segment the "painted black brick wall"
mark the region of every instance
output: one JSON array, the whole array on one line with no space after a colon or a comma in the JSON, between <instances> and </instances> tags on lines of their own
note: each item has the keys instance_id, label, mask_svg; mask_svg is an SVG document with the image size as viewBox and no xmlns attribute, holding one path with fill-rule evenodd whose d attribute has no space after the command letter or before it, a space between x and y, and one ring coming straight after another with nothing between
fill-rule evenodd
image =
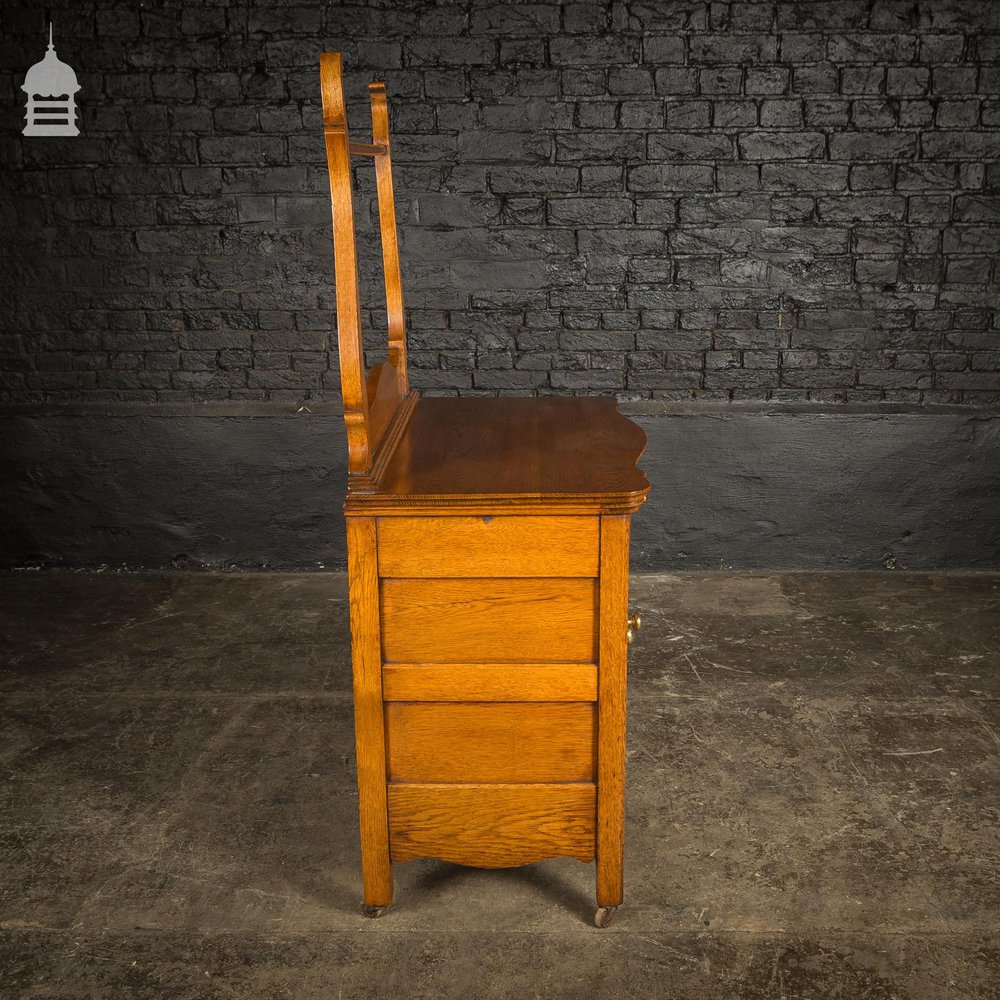
<instances>
[{"instance_id":1,"label":"painted black brick wall","mask_svg":"<svg viewBox=\"0 0 1000 1000\"><path fill-rule=\"evenodd\" d=\"M480 2L230 3L51 2L58 54L78 71L81 136L75 139L22 138L23 73L45 50L45 11L7 1L2 8L3 168L2 393L6 401L305 399L337 394L329 213L318 103L318 52L343 49L349 69L354 134L365 137L364 83L385 78L393 111L395 171L414 385L443 393L616 393L625 398L764 399L996 404L1000 393L1000 3L983 0L499 3ZM364 273L372 330L380 328L375 245L366 237ZM371 180L359 176L359 204L370 210Z\"/></svg>"}]
</instances>

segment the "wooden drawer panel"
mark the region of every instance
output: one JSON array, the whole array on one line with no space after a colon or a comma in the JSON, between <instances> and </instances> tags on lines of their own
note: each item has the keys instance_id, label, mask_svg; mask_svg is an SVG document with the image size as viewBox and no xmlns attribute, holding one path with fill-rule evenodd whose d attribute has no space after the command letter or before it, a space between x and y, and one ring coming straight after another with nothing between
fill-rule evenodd
<instances>
[{"instance_id":1,"label":"wooden drawer panel","mask_svg":"<svg viewBox=\"0 0 1000 1000\"><path fill-rule=\"evenodd\" d=\"M428 578L468 577L597 577L599 561L599 521L597 517L571 516L489 516L482 517L383 517L378 520L378 545L379 575L383 577Z\"/></svg>"},{"instance_id":2,"label":"wooden drawer panel","mask_svg":"<svg viewBox=\"0 0 1000 1000\"><path fill-rule=\"evenodd\" d=\"M465 865L492 868L517 866L552 857L567 856L587 862L595 858L596 792L594 784L518 785L445 785L389 784L388 795L390 854L394 862L430 857Z\"/></svg>"},{"instance_id":3,"label":"wooden drawer panel","mask_svg":"<svg viewBox=\"0 0 1000 1000\"><path fill-rule=\"evenodd\" d=\"M439 580L387 579L380 582L383 657L384 661L449 663L530 662L596 662L598 584L594 579L549 579L527 580L495 579Z\"/></svg>"},{"instance_id":4,"label":"wooden drawer panel","mask_svg":"<svg viewBox=\"0 0 1000 1000\"><path fill-rule=\"evenodd\" d=\"M570 702L597 701L597 667L593 664L568 663L528 664L416 664L390 663L384 665L382 671L383 698L387 701L438 702L496 701L507 702Z\"/></svg>"},{"instance_id":5,"label":"wooden drawer panel","mask_svg":"<svg viewBox=\"0 0 1000 1000\"><path fill-rule=\"evenodd\" d=\"M427 783L520 783L593 782L595 778L595 705L591 703L431 703L389 702L385 707L387 769L389 781Z\"/></svg>"}]
</instances>

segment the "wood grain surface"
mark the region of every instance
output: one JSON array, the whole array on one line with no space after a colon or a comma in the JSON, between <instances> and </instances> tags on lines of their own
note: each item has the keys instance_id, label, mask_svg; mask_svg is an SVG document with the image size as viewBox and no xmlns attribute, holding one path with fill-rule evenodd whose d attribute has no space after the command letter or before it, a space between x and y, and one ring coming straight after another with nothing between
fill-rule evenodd
<instances>
[{"instance_id":1,"label":"wood grain surface","mask_svg":"<svg viewBox=\"0 0 1000 1000\"><path fill-rule=\"evenodd\" d=\"M375 365L368 373L366 394L369 416L369 445L373 460L376 451L383 438L400 402L400 377L396 368L389 363Z\"/></svg>"},{"instance_id":2,"label":"wood grain surface","mask_svg":"<svg viewBox=\"0 0 1000 1000\"><path fill-rule=\"evenodd\" d=\"M597 582L589 579L473 579L443 580L386 579L381 582L383 660L401 662L596 662Z\"/></svg>"},{"instance_id":3,"label":"wood grain surface","mask_svg":"<svg viewBox=\"0 0 1000 1000\"><path fill-rule=\"evenodd\" d=\"M546 664L421 664L388 663L383 666L383 696L386 701L441 701L572 702L595 701L597 697L597 668L595 664L564 663Z\"/></svg>"},{"instance_id":4,"label":"wood grain surface","mask_svg":"<svg viewBox=\"0 0 1000 1000\"><path fill-rule=\"evenodd\" d=\"M555 513L561 504L573 504L575 509L632 512L645 500L650 486L635 464L645 446L645 432L619 412L612 398L564 397L522 398L454 397L420 399L376 489L349 499L347 504L386 513L480 501L491 500L498 515L506 504L542 503Z\"/></svg>"},{"instance_id":5,"label":"wood grain surface","mask_svg":"<svg viewBox=\"0 0 1000 1000\"><path fill-rule=\"evenodd\" d=\"M484 517L385 517L378 520L379 574L384 577L597 577L599 567L599 519L595 517L549 516L488 516Z\"/></svg>"},{"instance_id":6,"label":"wood grain surface","mask_svg":"<svg viewBox=\"0 0 1000 1000\"><path fill-rule=\"evenodd\" d=\"M342 76L342 58L340 53L322 52L320 69L325 141L333 222L337 323L341 384L348 443L349 473L365 473L370 468L371 454L366 376L364 365L354 213L351 185L350 150Z\"/></svg>"},{"instance_id":7,"label":"wood grain surface","mask_svg":"<svg viewBox=\"0 0 1000 1000\"><path fill-rule=\"evenodd\" d=\"M626 624L628 616L629 518L625 516L602 517L600 625L600 656L598 664L599 714L598 790L597 811L597 900L599 906L618 906L623 900L624 803L626 748L625 740L627 659Z\"/></svg>"},{"instance_id":8,"label":"wood grain surface","mask_svg":"<svg viewBox=\"0 0 1000 1000\"><path fill-rule=\"evenodd\" d=\"M386 295L388 340L388 363L397 373L398 397L405 397L408 391L407 356L405 321L391 163L391 146L385 82L371 82L369 87L372 121L373 147L377 150L374 156L385 291Z\"/></svg>"},{"instance_id":9,"label":"wood grain surface","mask_svg":"<svg viewBox=\"0 0 1000 1000\"><path fill-rule=\"evenodd\" d=\"M430 857L465 865L492 868L519 866L550 857L569 856L586 862L594 859L595 789L592 784L522 785L441 785L391 784L388 790L391 855L395 862Z\"/></svg>"},{"instance_id":10,"label":"wood grain surface","mask_svg":"<svg viewBox=\"0 0 1000 1000\"><path fill-rule=\"evenodd\" d=\"M379 613L376 565L376 530L374 519L347 518L349 593L353 681L363 889L365 904L372 906L389 906L392 900L392 877L388 846L388 829L386 795L386 769L379 641Z\"/></svg>"},{"instance_id":11,"label":"wood grain surface","mask_svg":"<svg viewBox=\"0 0 1000 1000\"><path fill-rule=\"evenodd\" d=\"M409 396L402 288L392 181L389 129L385 85L379 81L369 84L373 131L372 144L352 142L349 137L343 82L343 62L341 52L322 52L319 60L325 141L333 224L338 348L345 422L347 430L349 475L358 483L369 487L376 462L382 467L399 439L397 415L412 408L414 400ZM388 360L367 373L365 368L352 185L351 155L374 157L388 327ZM377 454L384 443L386 455Z\"/></svg>"},{"instance_id":12,"label":"wood grain surface","mask_svg":"<svg viewBox=\"0 0 1000 1000\"><path fill-rule=\"evenodd\" d=\"M523 783L594 782L596 721L594 703L389 703L385 707L386 750L389 781L427 783Z\"/></svg>"}]
</instances>

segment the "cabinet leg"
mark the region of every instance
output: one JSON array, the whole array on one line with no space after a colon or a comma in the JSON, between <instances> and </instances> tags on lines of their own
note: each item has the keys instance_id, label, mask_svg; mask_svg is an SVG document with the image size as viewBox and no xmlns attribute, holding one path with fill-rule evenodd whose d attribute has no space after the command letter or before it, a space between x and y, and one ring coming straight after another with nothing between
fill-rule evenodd
<instances>
[{"instance_id":1,"label":"cabinet leg","mask_svg":"<svg viewBox=\"0 0 1000 1000\"><path fill-rule=\"evenodd\" d=\"M610 844L604 853L597 856L597 908L594 919L595 926L602 928L609 926L618 907L623 902L623 872L621 843Z\"/></svg>"},{"instance_id":2,"label":"cabinet leg","mask_svg":"<svg viewBox=\"0 0 1000 1000\"><path fill-rule=\"evenodd\" d=\"M381 776L382 770L374 774L370 773L372 769L363 765L362 745L359 739L359 805L361 860L364 910L366 916L378 917L393 903L393 877L388 834L387 807L385 783Z\"/></svg>"},{"instance_id":3,"label":"cabinet leg","mask_svg":"<svg viewBox=\"0 0 1000 1000\"><path fill-rule=\"evenodd\" d=\"M626 680L626 643L623 624L627 620L628 591L629 518L624 516L605 516L601 518L600 585L600 634L598 680L598 724L599 742L597 768L596 857L596 891L598 910L594 920L598 927L608 926L615 909L623 902L623 880Z\"/></svg>"},{"instance_id":4,"label":"cabinet leg","mask_svg":"<svg viewBox=\"0 0 1000 1000\"><path fill-rule=\"evenodd\" d=\"M347 517L347 529L354 700L362 874L365 910L383 910L391 904L393 888L389 844L383 711L377 566L376 526L373 518Z\"/></svg>"},{"instance_id":5,"label":"cabinet leg","mask_svg":"<svg viewBox=\"0 0 1000 1000\"><path fill-rule=\"evenodd\" d=\"M393 885L391 865L389 861L387 845L384 850L374 849L366 852L363 844L362 857L363 899L363 910L366 916L373 917L381 916L391 905L393 900Z\"/></svg>"},{"instance_id":6,"label":"cabinet leg","mask_svg":"<svg viewBox=\"0 0 1000 1000\"><path fill-rule=\"evenodd\" d=\"M393 903L393 878L389 847L386 811L385 783L372 777L368 782L359 782L361 857L364 911L366 916L378 917Z\"/></svg>"}]
</instances>

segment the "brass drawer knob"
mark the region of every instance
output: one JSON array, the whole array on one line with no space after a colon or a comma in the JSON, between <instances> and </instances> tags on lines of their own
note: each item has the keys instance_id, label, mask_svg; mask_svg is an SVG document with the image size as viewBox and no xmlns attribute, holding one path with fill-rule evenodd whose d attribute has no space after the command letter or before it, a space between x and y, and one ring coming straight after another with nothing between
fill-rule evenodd
<instances>
[{"instance_id":1,"label":"brass drawer knob","mask_svg":"<svg viewBox=\"0 0 1000 1000\"><path fill-rule=\"evenodd\" d=\"M642 627L642 621L641 616L637 613L633 613L627 620L627 629L626 634L627 642L630 646L634 641L635 635Z\"/></svg>"}]
</instances>

